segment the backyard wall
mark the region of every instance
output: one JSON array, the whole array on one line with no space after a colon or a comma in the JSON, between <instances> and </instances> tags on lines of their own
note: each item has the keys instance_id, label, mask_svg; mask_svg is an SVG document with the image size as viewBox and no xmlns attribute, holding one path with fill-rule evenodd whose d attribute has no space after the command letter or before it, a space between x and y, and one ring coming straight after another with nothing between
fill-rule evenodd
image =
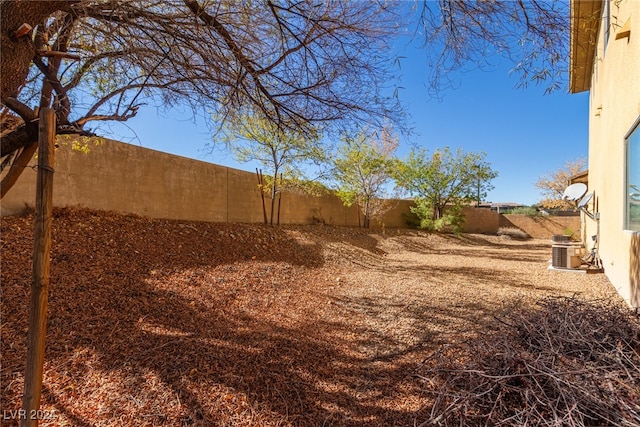
<instances>
[{"instance_id":1,"label":"backyard wall","mask_svg":"<svg viewBox=\"0 0 640 427\"><path fill-rule=\"evenodd\" d=\"M262 203L255 173L235 169L169 154L107 139L99 139L89 142L89 154L72 150L68 139L59 138L59 148L55 151L54 205L58 207L74 206L136 214L149 217L199 221L263 223ZM339 198L333 195L318 197L294 193L282 193L280 222L284 224L298 224L321 223L342 226L357 226L362 222L356 207L345 207ZM0 203L1 215L11 215L23 212L26 206L33 206L35 202L36 171L28 167L14 186ZM465 218L464 232L477 233L497 233L500 215L487 209L470 208L464 210ZM381 222L372 222L372 227L407 228L405 216L412 204L410 200L397 200ZM265 199L268 209L270 199Z\"/></svg>"},{"instance_id":2,"label":"backyard wall","mask_svg":"<svg viewBox=\"0 0 640 427\"><path fill-rule=\"evenodd\" d=\"M506 228L518 228L525 232L530 236L534 238L547 239L551 239L553 235L571 234L576 239L581 239L580 233L581 225L580 216L532 216L520 214L501 214L499 226Z\"/></svg>"},{"instance_id":3,"label":"backyard wall","mask_svg":"<svg viewBox=\"0 0 640 427\"><path fill-rule=\"evenodd\" d=\"M494 234L498 232L500 217L501 215L496 212L486 208L481 208L470 207L462 209L465 216L465 221L463 227L465 232L471 233Z\"/></svg>"},{"instance_id":4,"label":"backyard wall","mask_svg":"<svg viewBox=\"0 0 640 427\"><path fill-rule=\"evenodd\" d=\"M55 153L54 205L60 207L75 206L132 213L148 217L217 222L239 222L254 223L263 221L262 203L255 173L248 172L169 154L111 140L101 139L98 145L90 141L88 154L74 150L62 139ZM358 225L357 209L344 207L338 198L329 196L317 198L285 192L281 198L281 223L308 223L320 211L326 223L340 225ZM35 170L27 168L16 184L1 202L2 215L13 214L24 210L26 204L33 206L35 198Z\"/></svg>"}]
</instances>

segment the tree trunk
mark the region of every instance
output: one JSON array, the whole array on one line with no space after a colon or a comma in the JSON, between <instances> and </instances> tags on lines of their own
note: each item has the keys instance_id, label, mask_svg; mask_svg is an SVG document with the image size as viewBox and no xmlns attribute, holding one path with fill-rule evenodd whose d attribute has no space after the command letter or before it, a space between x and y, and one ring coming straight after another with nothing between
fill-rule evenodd
<instances>
[{"instance_id":1,"label":"tree trunk","mask_svg":"<svg viewBox=\"0 0 640 427\"><path fill-rule=\"evenodd\" d=\"M65 11L70 10L72 4L81 0L55 1L38 1L0 0L0 49L2 53L0 61L0 82L1 88L0 99L5 106L8 98L16 98L20 89L25 83L34 54L34 46L31 40L31 33L17 39L14 35L15 31L23 24L28 24L34 28L46 18L58 10ZM2 138L1 143L0 155L5 156L24 147L18 162L14 162L10 170L1 183L2 188L0 198L4 196L17 180L26 165L30 160L37 146L38 136L38 126L35 122L25 124Z\"/></svg>"},{"instance_id":2,"label":"tree trunk","mask_svg":"<svg viewBox=\"0 0 640 427\"><path fill-rule=\"evenodd\" d=\"M0 155L3 157L21 148L25 147L38 140L38 126L36 122L21 125L12 131L11 131L0 140Z\"/></svg>"},{"instance_id":3,"label":"tree trunk","mask_svg":"<svg viewBox=\"0 0 640 427\"><path fill-rule=\"evenodd\" d=\"M363 217L363 227L368 229L370 226L370 206L369 201L366 201L364 208Z\"/></svg>"},{"instance_id":4,"label":"tree trunk","mask_svg":"<svg viewBox=\"0 0 640 427\"><path fill-rule=\"evenodd\" d=\"M16 97L20 88L25 82L31 61L34 55L34 48L29 35L17 39L12 35L24 22L35 28L40 22L53 13L59 10L68 11L72 5L80 0L58 1L35 1L13 0L1 0L0 5L0 27L2 31L0 37L1 64L0 68L1 82L1 99L3 100L7 97Z\"/></svg>"},{"instance_id":5,"label":"tree trunk","mask_svg":"<svg viewBox=\"0 0 640 427\"><path fill-rule=\"evenodd\" d=\"M270 218L270 225L273 225L274 219L275 204L276 200L275 189L275 185L274 185L271 190L271 199Z\"/></svg>"},{"instance_id":6,"label":"tree trunk","mask_svg":"<svg viewBox=\"0 0 640 427\"><path fill-rule=\"evenodd\" d=\"M441 206L436 205L434 209L434 220L437 220L442 218L443 216L443 207Z\"/></svg>"},{"instance_id":7,"label":"tree trunk","mask_svg":"<svg viewBox=\"0 0 640 427\"><path fill-rule=\"evenodd\" d=\"M10 169L0 183L0 199L2 199L17 181L27 166L34 154L38 146L38 142L34 140L30 145L26 146L16 159L12 162Z\"/></svg>"},{"instance_id":8,"label":"tree trunk","mask_svg":"<svg viewBox=\"0 0 640 427\"><path fill-rule=\"evenodd\" d=\"M264 181L262 173L262 170L258 170L258 168L256 168L256 172L258 180L260 194L261 198L263 215L265 225L268 223L264 196L264 186L263 188Z\"/></svg>"}]
</instances>

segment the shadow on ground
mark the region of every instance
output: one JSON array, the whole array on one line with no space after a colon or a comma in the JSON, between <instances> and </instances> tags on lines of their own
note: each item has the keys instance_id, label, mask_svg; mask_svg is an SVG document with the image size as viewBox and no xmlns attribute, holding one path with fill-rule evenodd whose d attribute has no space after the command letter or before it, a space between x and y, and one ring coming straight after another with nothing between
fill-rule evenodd
<instances>
[{"instance_id":1,"label":"shadow on ground","mask_svg":"<svg viewBox=\"0 0 640 427\"><path fill-rule=\"evenodd\" d=\"M335 278L327 276L322 244L304 235L304 229L290 230L252 225L184 223L86 211L58 210L54 223L44 397L44 407L53 408L60 417L75 426L165 425L170 426L405 426L414 424L416 411L425 403L422 392L411 378L418 361L433 347L445 341L442 331L461 321L481 327L495 309L480 301L455 307L437 308L427 299L333 295L328 289ZM24 365L33 217L2 220L2 340L3 344L2 401L5 408L13 409L19 406ZM441 279L517 285L507 275L479 267L404 266L415 274ZM349 250L369 268L385 257L377 239L365 233L326 228L322 238L329 244L352 245ZM477 256L476 244L494 245L477 236L460 240L462 256ZM409 250L424 254L437 253L438 249L403 239ZM400 264L386 263L380 272L391 275L404 271ZM483 249L483 256L498 257L489 249Z\"/></svg>"},{"instance_id":2,"label":"shadow on ground","mask_svg":"<svg viewBox=\"0 0 640 427\"><path fill-rule=\"evenodd\" d=\"M323 281L315 271L324 264L318 245L312 242L303 242L276 228L149 221L138 217L61 210L54 220L51 280L43 405L72 425L192 425L196 426L287 425L311 426L402 425L412 424L415 407L396 404L401 399L417 400L420 392L407 380L411 366L391 356L384 365L365 358L353 343L366 338L367 331L355 330L346 322L326 321L322 316L322 308L301 304L305 284L312 288ZM3 341L2 394L3 407L10 409L19 407L25 353L31 245L31 216L4 222L2 231ZM309 310L308 315L287 321L289 305ZM263 289L273 290L268 299Z\"/></svg>"}]
</instances>

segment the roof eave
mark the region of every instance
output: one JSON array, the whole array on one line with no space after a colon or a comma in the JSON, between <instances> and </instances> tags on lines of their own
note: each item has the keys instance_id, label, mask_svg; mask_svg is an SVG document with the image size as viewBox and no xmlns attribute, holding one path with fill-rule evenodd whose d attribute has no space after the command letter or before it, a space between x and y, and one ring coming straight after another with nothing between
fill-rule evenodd
<instances>
[{"instance_id":1,"label":"roof eave","mask_svg":"<svg viewBox=\"0 0 640 427\"><path fill-rule=\"evenodd\" d=\"M579 93L590 89L593 66L596 50L598 33L600 26L603 2L602 0L571 0L570 19L570 47L569 70L570 79L569 88L571 93Z\"/></svg>"},{"instance_id":2,"label":"roof eave","mask_svg":"<svg viewBox=\"0 0 640 427\"><path fill-rule=\"evenodd\" d=\"M588 169L577 173L576 174L569 177L569 184L579 183L583 183L588 184Z\"/></svg>"}]
</instances>

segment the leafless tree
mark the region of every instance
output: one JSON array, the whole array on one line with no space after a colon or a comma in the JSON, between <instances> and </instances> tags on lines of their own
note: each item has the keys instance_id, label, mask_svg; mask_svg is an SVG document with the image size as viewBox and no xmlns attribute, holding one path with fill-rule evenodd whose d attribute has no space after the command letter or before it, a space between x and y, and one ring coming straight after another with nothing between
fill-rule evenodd
<instances>
[{"instance_id":1,"label":"leafless tree","mask_svg":"<svg viewBox=\"0 0 640 427\"><path fill-rule=\"evenodd\" d=\"M2 85L2 107L20 116L24 123L2 135L2 156L16 159L33 155L27 149L36 143L37 124L33 105L53 107L57 113L58 133L82 133L89 122L108 120L124 121L134 117L141 104L152 101L166 108L185 103L200 111L206 111L223 120L240 115L248 110L257 111L267 120L281 127L301 131L339 121L344 123L398 118L400 110L393 99L383 94L391 66L387 43L398 21L391 3L383 2L306 1L164 0L85 0L70 2L28 2L33 10L18 1L1 2L3 27L2 50L2 76L18 69L23 71L19 77ZM19 45L26 53L5 63L5 51ZM33 27L33 33L20 38L15 31L23 21ZM2 195L10 188L10 170L2 183ZM15 155L22 149L27 155Z\"/></svg>"},{"instance_id":2,"label":"leafless tree","mask_svg":"<svg viewBox=\"0 0 640 427\"><path fill-rule=\"evenodd\" d=\"M543 207L549 209L572 209L576 206L563 198L565 189L570 185L570 178L584 171L587 166L587 158L576 158L578 159L568 161L561 167L556 170L547 172L538 179L534 184L540 191L544 198L538 203Z\"/></svg>"},{"instance_id":3,"label":"leafless tree","mask_svg":"<svg viewBox=\"0 0 640 427\"><path fill-rule=\"evenodd\" d=\"M222 120L257 111L276 126L301 131L332 124L375 125L390 120L398 125L402 111L390 92L393 61L389 48L400 28L415 28L424 41L431 86L436 92L451 83L450 71L483 64L498 54L511 59L522 84L544 81L553 89L566 77L568 15L567 3L549 0L485 1L442 0L406 3L389 0L355 1L231 0L109 0L26 1L0 0L2 32L2 106L3 132L1 144L2 166L14 165L1 180L2 196L7 192L35 151L37 127L35 106L56 108L59 133L90 133L88 124L106 120L125 121L135 116L140 105L150 102L165 108L186 104ZM23 23L34 28L22 35Z\"/></svg>"},{"instance_id":4,"label":"leafless tree","mask_svg":"<svg viewBox=\"0 0 640 427\"><path fill-rule=\"evenodd\" d=\"M425 52L429 71L431 94L437 96L443 89L455 84L450 71L467 70L473 67L490 67L503 58L513 65L512 72L520 78L518 85L524 87L531 83L543 84L547 91L562 89L567 80L568 44L570 11L568 2L549 0L480 1L439 0L422 2L418 34L424 37Z\"/></svg>"}]
</instances>

